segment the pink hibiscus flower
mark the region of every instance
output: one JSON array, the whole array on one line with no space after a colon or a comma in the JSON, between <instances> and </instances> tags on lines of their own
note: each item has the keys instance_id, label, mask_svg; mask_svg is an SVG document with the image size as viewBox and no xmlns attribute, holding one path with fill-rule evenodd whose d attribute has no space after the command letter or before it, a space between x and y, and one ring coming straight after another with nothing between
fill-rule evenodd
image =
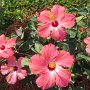
<instances>
[{"instance_id":1,"label":"pink hibiscus flower","mask_svg":"<svg viewBox=\"0 0 90 90\"><path fill-rule=\"evenodd\" d=\"M69 13L64 12L66 11L64 7L63 6L55 5L54 5L52 9L51 10L51 11L46 10L42 11L38 17L37 18L38 21L42 23L42 25L38 27L38 32L39 36L43 37L44 38L49 37L47 36L51 36L54 40L63 41L66 37L66 33L64 29L65 26L65 28L69 28L69 29L73 27L75 23L75 16Z\"/></svg>"},{"instance_id":2,"label":"pink hibiscus flower","mask_svg":"<svg viewBox=\"0 0 90 90\"><path fill-rule=\"evenodd\" d=\"M13 55L14 53L13 54L12 48L15 44L15 40L16 41L14 38L8 39L7 40L4 34L0 36L0 58L3 57L4 58L8 58L8 57Z\"/></svg>"},{"instance_id":3,"label":"pink hibiscus flower","mask_svg":"<svg viewBox=\"0 0 90 90\"><path fill-rule=\"evenodd\" d=\"M90 37L88 37L84 39L84 44L85 42L87 46L86 47L86 51L89 55L90 53Z\"/></svg>"},{"instance_id":4,"label":"pink hibiscus flower","mask_svg":"<svg viewBox=\"0 0 90 90\"><path fill-rule=\"evenodd\" d=\"M16 59L14 56L10 56L12 57L7 58L8 64L6 64L1 66L1 73L4 75L8 74L6 77L7 82L10 84L15 84L17 80L21 80L25 78L26 75L27 77L27 73L26 70L23 70L21 64L22 59L23 61L23 57L20 57L17 62Z\"/></svg>"},{"instance_id":5,"label":"pink hibiscus flower","mask_svg":"<svg viewBox=\"0 0 90 90\"><path fill-rule=\"evenodd\" d=\"M30 62L30 66L29 64L30 69L33 74L39 75L40 76L36 79L36 83L38 87L42 88L42 90L48 89L49 88L55 85L55 84L59 87L65 87L70 83L71 77L71 72L67 69L65 68L71 67L72 64L73 66L74 61L74 57L67 52L63 50L58 51L54 45L52 44L47 44L49 45L45 45L42 49L40 54L41 55L37 54L31 57Z\"/></svg>"}]
</instances>

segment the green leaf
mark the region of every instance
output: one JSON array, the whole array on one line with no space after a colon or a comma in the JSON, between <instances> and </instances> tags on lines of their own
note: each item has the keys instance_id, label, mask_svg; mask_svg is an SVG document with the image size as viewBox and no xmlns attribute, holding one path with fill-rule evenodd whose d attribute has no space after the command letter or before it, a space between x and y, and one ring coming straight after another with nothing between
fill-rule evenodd
<instances>
[{"instance_id":1,"label":"green leaf","mask_svg":"<svg viewBox=\"0 0 90 90\"><path fill-rule=\"evenodd\" d=\"M41 44L35 43L35 49L39 54L40 52L40 51L43 45Z\"/></svg>"},{"instance_id":2,"label":"green leaf","mask_svg":"<svg viewBox=\"0 0 90 90\"><path fill-rule=\"evenodd\" d=\"M70 49L68 44L67 43L63 43L62 48L65 50L70 52Z\"/></svg>"},{"instance_id":3,"label":"green leaf","mask_svg":"<svg viewBox=\"0 0 90 90\"><path fill-rule=\"evenodd\" d=\"M38 52L34 49L36 48L31 47L31 50L36 53Z\"/></svg>"},{"instance_id":4,"label":"green leaf","mask_svg":"<svg viewBox=\"0 0 90 90\"><path fill-rule=\"evenodd\" d=\"M81 20L76 24L80 26L86 27L86 23L82 20Z\"/></svg>"},{"instance_id":5,"label":"green leaf","mask_svg":"<svg viewBox=\"0 0 90 90\"><path fill-rule=\"evenodd\" d=\"M36 30L36 27L34 22L32 22L31 25L32 30Z\"/></svg>"},{"instance_id":6,"label":"green leaf","mask_svg":"<svg viewBox=\"0 0 90 90\"><path fill-rule=\"evenodd\" d=\"M85 68L84 67L85 71L84 74L87 74L87 78L90 78L90 70Z\"/></svg>"},{"instance_id":7,"label":"green leaf","mask_svg":"<svg viewBox=\"0 0 90 90\"><path fill-rule=\"evenodd\" d=\"M22 67L27 66L29 66L29 58L25 57L24 60L23 59L21 63Z\"/></svg>"},{"instance_id":8,"label":"green leaf","mask_svg":"<svg viewBox=\"0 0 90 90\"><path fill-rule=\"evenodd\" d=\"M31 16L30 20L34 21L38 21L37 20L35 16Z\"/></svg>"},{"instance_id":9,"label":"green leaf","mask_svg":"<svg viewBox=\"0 0 90 90\"><path fill-rule=\"evenodd\" d=\"M73 30L67 30L67 32L70 36L70 38L75 38L76 34L77 33Z\"/></svg>"},{"instance_id":10,"label":"green leaf","mask_svg":"<svg viewBox=\"0 0 90 90\"><path fill-rule=\"evenodd\" d=\"M78 16L80 17L76 17L76 21L77 23L83 19L85 17L83 16Z\"/></svg>"},{"instance_id":11,"label":"green leaf","mask_svg":"<svg viewBox=\"0 0 90 90\"><path fill-rule=\"evenodd\" d=\"M23 51L28 51L29 50L31 46L29 45L32 44L28 41L24 42L19 46L19 48L22 52Z\"/></svg>"},{"instance_id":12,"label":"green leaf","mask_svg":"<svg viewBox=\"0 0 90 90\"><path fill-rule=\"evenodd\" d=\"M83 55L85 54L79 53L76 57L77 60L85 59L86 61L90 61L90 57L88 56Z\"/></svg>"},{"instance_id":13,"label":"green leaf","mask_svg":"<svg viewBox=\"0 0 90 90\"><path fill-rule=\"evenodd\" d=\"M82 15L86 16L88 13L88 9L86 7L82 8L81 7L78 9L78 13L81 15Z\"/></svg>"}]
</instances>

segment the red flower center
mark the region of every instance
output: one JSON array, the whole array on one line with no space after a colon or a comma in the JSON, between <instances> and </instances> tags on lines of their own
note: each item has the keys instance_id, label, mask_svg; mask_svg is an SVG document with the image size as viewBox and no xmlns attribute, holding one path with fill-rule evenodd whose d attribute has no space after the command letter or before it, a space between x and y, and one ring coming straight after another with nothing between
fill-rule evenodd
<instances>
[{"instance_id":1,"label":"red flower center","mask_svg":"<svg viewBox=\"0 0 90 90\"><path fill-rule=\"evenodd\" d=\"M51 61L48 65L48 67L50 70L54 70L56 67L56 63L52 61L52 63Z\"/></svg>"},{"instance_id":2,"label":"red flower center","mask_svg":"<svg viewBox=\"0 0 90 90\"><path fill-rule=\"evenodd\" d=\"M5 46L3 44L1 47L1 50L4 50L5 48Z\"/></svg>"},{"instance_id":3,"label":"red flower center","mask_svg":"<svg viewBox=\"0 0 90 90\"><path fill-rule=\"evenodd\" d=\"M53 27L57 27L59 25L58 22L59 21L53 21L52 24Z\"/></svg>"},{"instance_id":4,"label":"red flower center","mask_svg":"<svg viewBox=\"0 0 90 90\"><path fill-rule=\"evenodd\" d=\"M18 67L16 66L14 66L14 71L17 71Z\"/></svg>"},{"instance_id":5,"label":"red flower center","mask_svg":"<svg viewBox=\"0 0 90 90\"><path fill-rule=\"evenodd\" d=\"M14 66L9 67L9 69L10 73L12 71L17 71L18 69L18 67L16 66L12 67Z\"/></svg>"}]
</instances>

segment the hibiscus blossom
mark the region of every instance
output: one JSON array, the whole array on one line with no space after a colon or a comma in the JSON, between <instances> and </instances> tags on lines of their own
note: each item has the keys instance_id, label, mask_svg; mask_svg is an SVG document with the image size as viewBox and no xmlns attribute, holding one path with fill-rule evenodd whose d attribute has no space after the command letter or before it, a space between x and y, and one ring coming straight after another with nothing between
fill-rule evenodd
<instances>
[{"instance_id":1,"label":"hibiscus blossom","mask_svg":"<svg viewBox=\"0 0 90 90\"><path fill-rule=\"evenodd\" d=\"M89 55L90 53L90 37L88 37L84 39L84 44L85 42L87 46L86 47L86 51Z\"/></svg>"},{"instance_id":2,"label":"hibiscus blossom","mask_svg":"<svg viewBox=\"0 0 90 90\"><path fill-rule=\"evenodd\" d=\"M10 84L15 84L18 78L18 80L21 80L25 78L26 75L27 77L27 73L26 70L23 70L21 64L22 59L23 61L23 57L20 57L17 62L16 59L14 56L10 56L12 57L7 58L8 64L2 65L1 68L1 72L3 75L7 75L6 78L7 82Z\"/></svg>"},{"instance_id":3,"label":"hibiscus blossom","mask_svg":"<svg viewBox=\"0 0 90 90\"><path fill-rule=\"evenodd\" d=\"M71 77L71 73L67 68L71 67L72 64L73 66L74 61L74 57L64 50L60 50L59 52L53 44L47 44L49 45L45 45L42 49L40 53L41 54L37 54L31 57L30 62L30 66L29 64L30 69L33 74L39 75L40 76L36 79L36 83L38 87L42 88L42 90L48 89L49 88L55 85L55 84L59 87L65 87L70 83Z\"/></svg>"},{"instance_id":4,"label":"hibiscus blossom","mask_svg":"<svg viewBox=\"0 0 90 90\"><path fill-rule=\"evenodd\" d=\"M42 25L38 27L38 32L39 36L43 37L44 38L49 37L47 36L51 36L54 40L63 41L66 37L66 30L65 32L64 27L66 28L70 28L69 29L73 27L75 23L75 16L69 13L64 12L66 11L64 7L63 6L55 5L54 5L52 9L51 10L51 11L46 10L42 11L38 17L37 18L38 21L42 23Z\"/></svg>"},{"instance_id":5,"label":"hibiscus blossom","mask_svg":"<svg viewBox=\"0 0 90 90\"><path fill-rule=\"evenodd\" d=\"M13 54L12 48L15 44L15 40L16 41L14 38L8 39L7 40L4 34L0 36L0 58L3 57L4 58L8 58L8 57L13 55L14 53Z\"/></svg>"}]
</instances>

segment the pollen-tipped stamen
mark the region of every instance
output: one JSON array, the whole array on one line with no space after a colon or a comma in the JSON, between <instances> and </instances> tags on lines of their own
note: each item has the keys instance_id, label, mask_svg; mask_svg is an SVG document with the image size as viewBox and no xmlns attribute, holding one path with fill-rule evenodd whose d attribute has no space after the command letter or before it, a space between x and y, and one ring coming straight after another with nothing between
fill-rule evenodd
<instances>
[{"instance_id":1,"label":"pollen-tipped stamen","mask_svg":"<svg viewBox=\"0 0 90 90\"><path fill-rule=\"evenodd\" d=\"M54 70L56 67L56 63L52 61L52 63L51 61L48 65L48 67L50 70Z\"/></svg>"}]
</instances>

